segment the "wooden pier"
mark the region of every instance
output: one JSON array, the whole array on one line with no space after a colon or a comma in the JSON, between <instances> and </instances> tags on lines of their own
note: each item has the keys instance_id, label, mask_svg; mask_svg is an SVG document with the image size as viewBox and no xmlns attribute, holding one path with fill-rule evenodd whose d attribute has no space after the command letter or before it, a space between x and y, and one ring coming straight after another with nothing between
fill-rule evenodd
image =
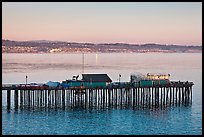
<instances>
[{"instance_id":1,"label":"wooden pier","mask_svg":"<svg viewBox=\"0 0 204 137\"><path fill-rule=\"evenodd\" d=\"M146 87L133 87L101 88L77 88L67 89L59 88L39 89L23 88L9 87L3 86L1 90L6 90L7 94L7 110L9 111L13 106L15 110L22 109L49 108L53 108L57 109L60 108L64 109L81 108L87 109L92 108L122 108L143 109L147 108L149 109L160 108L164 108L174 106L188 105L192 103L192 90L193 82L171 82L171 86ZM14 98L14 106L11 105L11 92L13 92Z\"/></svg>"}]
</instances>

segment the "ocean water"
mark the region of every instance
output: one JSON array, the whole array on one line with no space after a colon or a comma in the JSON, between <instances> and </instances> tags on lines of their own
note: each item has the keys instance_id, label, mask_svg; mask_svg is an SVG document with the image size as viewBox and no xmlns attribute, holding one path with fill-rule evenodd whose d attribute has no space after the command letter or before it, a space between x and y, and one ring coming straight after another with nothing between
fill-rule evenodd
<instances>
[{"instance_id":1,"label":"ocean water","mask_svg":"<svg viewBox=\"0 0 204 137\"><path fill-rule=\"evenodd\" d=\"M132 73L136 74L141 73L146 75L148 73L162 73L171 74L170 80L193 81L195 85L193 87L193 104L187 107L184 106L167 108L162 110L149 110L115 109L111 108L107 109L98 109L87 110L79 109L53 110L36 110L34 111L22 110L14 111L13 108L9 114L6 110L6 92L2 90L2 134L7 135L19 135L28 134L41 135L45 134L70 135L122 135L174 135L202 135L202 53L118 53L90 53L84 55L84 73L107 73L113 81L118 81L118 75L122 74L121 81L129 81ZM2 84L8 84L25 83L25 76L28 75L28 83L32 82L43 83L50 81L60 81L67 79L71 79L73 75L82 74L82 54L78 53L76 54L2 54Z\"/></svg>"}]
</instances>

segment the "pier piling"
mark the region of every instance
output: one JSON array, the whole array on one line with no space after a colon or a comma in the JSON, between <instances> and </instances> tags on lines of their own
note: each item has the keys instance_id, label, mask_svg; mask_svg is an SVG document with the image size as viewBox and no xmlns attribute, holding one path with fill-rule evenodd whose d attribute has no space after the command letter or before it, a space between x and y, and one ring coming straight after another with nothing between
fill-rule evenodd
<instances>
[{"instance_id":1,"label":"pier piling","mask_svg":"<svg viewBox=\"0 0 204 137\"><path fill-rule=\"evenodd\" d=\"M18 90L15 90L14 97L14 102L15 110L19 109L18 108Z\"/></svg>"},{"instance_id":2,"label":"pier piling","mask_svg":"<svg viewBox=\"0 0 204 137\"><path fill-rule=\"evenodd\" d=\"M7 110L10 110L11 106L11 90L7 90Z\"/></svg>"}]
</instances>

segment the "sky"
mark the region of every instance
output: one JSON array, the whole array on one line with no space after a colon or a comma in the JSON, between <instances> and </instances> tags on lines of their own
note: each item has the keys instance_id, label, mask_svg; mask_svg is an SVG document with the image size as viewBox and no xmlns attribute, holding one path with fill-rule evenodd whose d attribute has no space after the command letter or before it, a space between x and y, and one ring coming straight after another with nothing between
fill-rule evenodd
<instances>
[{"instance_id":1,"label":"sky","mask_svg":"<svg viewBox=\"0 0 204 137\"><path fill-rule=\"evenodd\" d=\"M73 42L109 43L119 43L142 44L148 43L167 44L190 45L202 45L202 2L152 2L85 2L48 2L2 2L2 39L17 40L17 41L38 40L53 40Z\"/></svg>"}]
</instances>

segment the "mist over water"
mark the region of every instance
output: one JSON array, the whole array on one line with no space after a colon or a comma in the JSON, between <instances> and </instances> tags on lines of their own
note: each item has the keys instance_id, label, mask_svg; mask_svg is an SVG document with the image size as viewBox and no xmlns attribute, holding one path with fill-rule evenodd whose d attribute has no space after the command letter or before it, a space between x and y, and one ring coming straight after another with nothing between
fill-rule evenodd
<instances>
[{"instance_id":1,"label":"mist over water","mask_svg":"<svg viewBox=\"0 0 204 137\"><path fill-rule=\"evenodd\" d=\"M163 134L202 134L202 54L198 53L131 53L91 53L85 54L84 67L84 73L107 73L113 81L118 81L118 75L122 74L121 81L130 81L130 75L133 73L142 73L146 75L148 73L162 73L171 74L170 80L192 81L195 85L193 87L193 101L192 106L186 107L183 106L170 108L163 110L154 111L152 110L113 109L101 110L80 110L36 111L22 111L7 113L6 110L6 92L2 91L2 133L5 134L105 134L134 134L138 135ZM73 75L82 74L82 54L79 53L75 54L2 54L2 84L25 83L25 76L28 75L28 83L34 82L41 83L45 83L49 81L60 81L67 79L71 79Z\"/></svg>"}]
</instances>

